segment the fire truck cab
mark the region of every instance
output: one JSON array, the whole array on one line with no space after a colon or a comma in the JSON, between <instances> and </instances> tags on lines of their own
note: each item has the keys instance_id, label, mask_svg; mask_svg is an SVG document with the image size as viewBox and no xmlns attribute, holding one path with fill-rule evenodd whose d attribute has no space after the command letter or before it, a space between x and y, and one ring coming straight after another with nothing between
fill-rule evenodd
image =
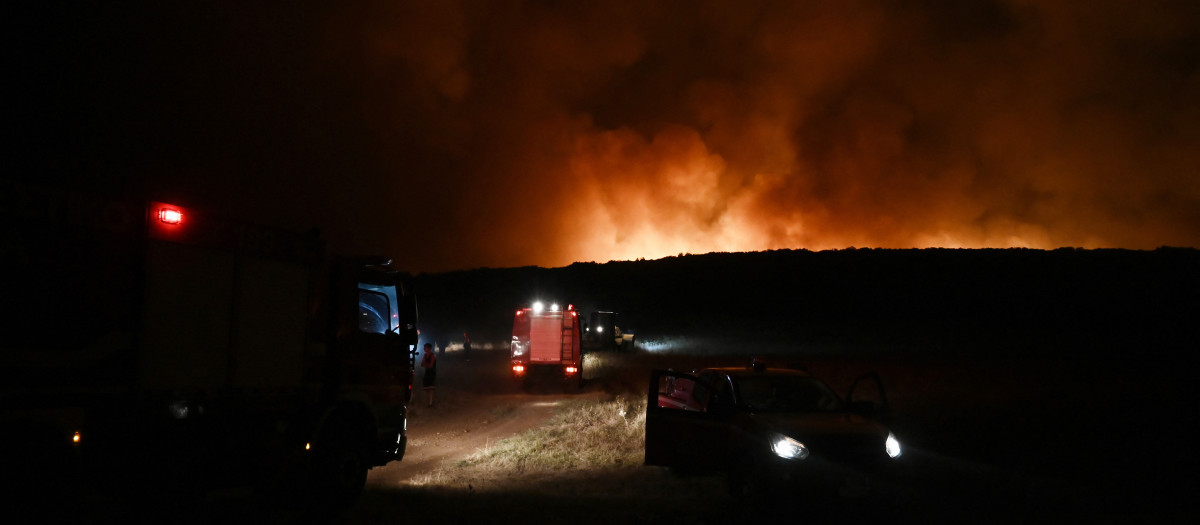
<instances>
[{"instance_id":1,"label":"fire truck cab","mask_svg":"<svg viewBox=\"0 0 1200 525\"><path fill-rule=\"evenodd\" d=\"M535 379L560 380L567 386L578 389L582 384L582 349L580 335L580 322L578 312L569 304L565 310L554 304L547 307L542 302L535 302L532 307L518 309L515 313L511 346L511 369L514 378L521 382L523 386L529 386Z\"/></svg>"},{"instance_id":2,"label":"fire truck cab","mask_svg":"<svg viewBox=\"0 0 1200 525\"><path fill-rule=\"evenodd\" d=\"M405 285L408 279L384 258L342 257L330 252L319 237L240 221L200 209L157 202L139 193L96 195L0 180L0 227L5 243L0 255L0 289L10 307L0 358L0 471L34 500L86 493L88 504L160 490L166 499L246 485L269 492L306 494L305 505L339 507L350 504L361 491L369 468L401 460L407 445L407 412L417 338L415 298Z\"/></svg>"}]
</instances>

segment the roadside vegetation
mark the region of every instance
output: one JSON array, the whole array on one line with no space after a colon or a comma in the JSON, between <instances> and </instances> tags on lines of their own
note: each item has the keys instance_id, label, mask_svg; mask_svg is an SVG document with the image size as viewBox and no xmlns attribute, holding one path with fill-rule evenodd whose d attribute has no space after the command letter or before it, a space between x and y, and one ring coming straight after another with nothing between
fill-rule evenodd
<instances>
[{"instance_id":1,"label":"roadside vegetation","mask_svg":"<svg viewBox=\"0 0 1200 525\"><path fill-rule=\"evenodd\" d=\"M572 400L565 402L557 414L545 424L488 446L453 465L446 466L415 478L411 484L418 486L470 487L475 491L527 489L535 489L547 479L582 471L597 478L642 469L645 425L645 401L640 399L633 401L621 395L608 400Z\"/></svg>"}]
</instances>

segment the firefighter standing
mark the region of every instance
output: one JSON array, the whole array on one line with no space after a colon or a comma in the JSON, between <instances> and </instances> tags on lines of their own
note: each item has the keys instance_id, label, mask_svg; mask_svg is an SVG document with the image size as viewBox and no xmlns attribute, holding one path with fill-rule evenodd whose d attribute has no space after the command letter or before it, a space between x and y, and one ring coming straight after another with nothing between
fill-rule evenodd
<instances>
[{"instance_id":1,"label":"firefighter standing","mask_svg":"<svg viewBox=\"0 0 1200 525\"><path fill-rule=\"evenodd\" d=\"M434 405L436 385L437 357L434 352L433 343L424 343L424 354L422 358L421 365L424 370L423 375L423 389L426 393L429 408Z\"/></svg>"}]
</instances>

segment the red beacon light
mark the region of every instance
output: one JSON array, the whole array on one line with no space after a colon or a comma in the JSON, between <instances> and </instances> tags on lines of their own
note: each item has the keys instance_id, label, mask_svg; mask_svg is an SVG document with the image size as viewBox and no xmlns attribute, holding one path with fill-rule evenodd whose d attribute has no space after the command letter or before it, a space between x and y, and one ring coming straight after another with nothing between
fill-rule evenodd
<instances>
[{"instance_id":1,"label":"red beacon light","mask_svg":"<svg viewBox=\"0 0 1200 525\"><path fill-rule=\"evenodd\" d=\"M152 238L174 242L183 242L187 241L184 224L185 216L188 212L186 208L171 204L160 202L150 202L147 208L147 233Z\"/></svg>"},{"instance_id":2,"label":"red beacon light","mask_svg":"<svg viewBox=\"0 0 1200 525\"><path fill-rule=\"evenodd\" d=\"M164 206L158 209L157 214L158 220L166 224L175 225L181 224L183 220L183 214L181 210L177 208Z\"/></svg>"}]
</instances>

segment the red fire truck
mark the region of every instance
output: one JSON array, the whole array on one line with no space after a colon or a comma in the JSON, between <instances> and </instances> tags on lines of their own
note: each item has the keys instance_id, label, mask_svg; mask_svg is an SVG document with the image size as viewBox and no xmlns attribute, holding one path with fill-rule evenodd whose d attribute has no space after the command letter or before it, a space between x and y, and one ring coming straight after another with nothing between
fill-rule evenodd
<instances>
[{"instance_id":1,"label":"red fire truck","mask_svg":"<svg viewBox=\"0 0 1200 525\"><path fill-rule=\"evenodd\" d=\"M513 376L527 387L534 379L551 379L563 381L566 386L577 389L582 385L582 350L580 334L580 323L578 312L569 304L565 310L554 304L547 307L542 302L535 302L532 307L519 309L515 313L511 346L511 367Z\"/></svg>"},{"instance_id":2,"label":"red fire truck","mask_svg":"<svg viewBox=\"0 0 1200 525\"><path fill-rule=\"evenodd\" d=\"M405 277L382 258L348 258L331 255L317 236L249 224L135 195L91 195L0 180L0 234L5 238L0 283L8 310L0 351L0 470L33 496L60 494L67 483L80 479L93 489L125 495L160 489L172 496L221 486L290 487L310 501L326 498L348 502L362 489L367 469L401 459L406 451L406 401L410 398L417 333L415 300L405 287Z\"/></svg>"}]
</instances>

